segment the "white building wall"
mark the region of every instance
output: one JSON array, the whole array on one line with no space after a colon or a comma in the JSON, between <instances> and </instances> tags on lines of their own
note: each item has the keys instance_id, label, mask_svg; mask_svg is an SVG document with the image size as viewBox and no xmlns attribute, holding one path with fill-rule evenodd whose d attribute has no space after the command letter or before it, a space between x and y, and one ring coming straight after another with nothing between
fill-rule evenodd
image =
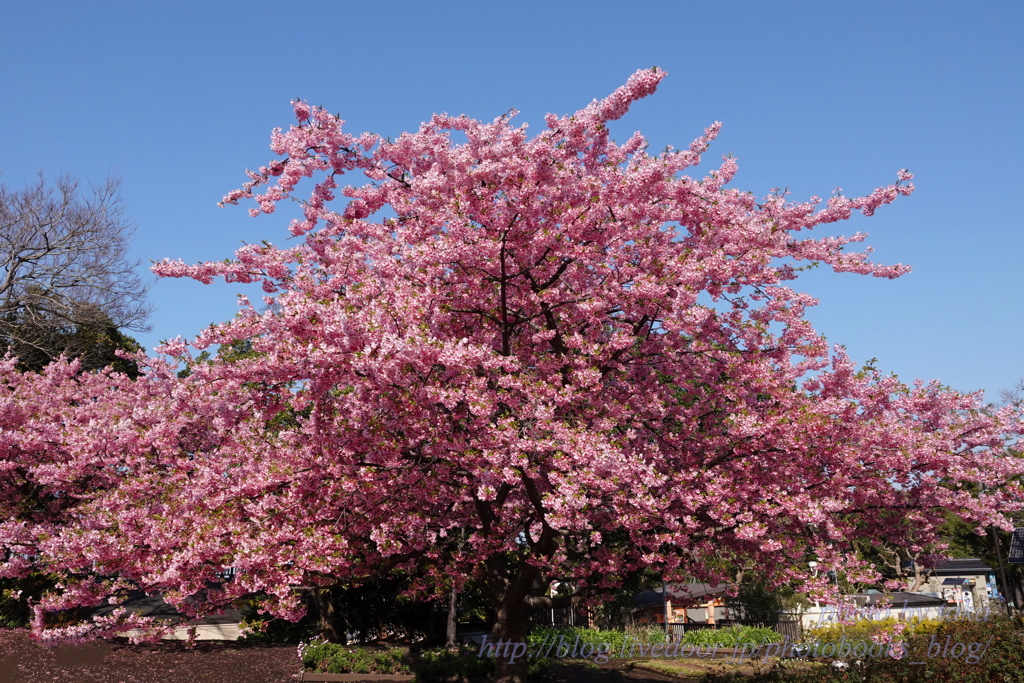
<instances>
[{"instance_id":1,"label":"white building wall","mask_svg":"<svg viewBox=\"0 0 1024 683\"><path fill-rule=\"evenodd\" d=\"M865 608L858 608L854 606L836 606L822 605L805 608L799 617L803 630L827 626L844 621L884 620L893 617L903 621L908 621L914 618L925 619L940 619L951 615L951 610L941 606L927 607L911 607L898 604L894 604L888 607L882 608L869 607ZM796 619L797 615L791 617Z\"/></svg>"}]
</instances>

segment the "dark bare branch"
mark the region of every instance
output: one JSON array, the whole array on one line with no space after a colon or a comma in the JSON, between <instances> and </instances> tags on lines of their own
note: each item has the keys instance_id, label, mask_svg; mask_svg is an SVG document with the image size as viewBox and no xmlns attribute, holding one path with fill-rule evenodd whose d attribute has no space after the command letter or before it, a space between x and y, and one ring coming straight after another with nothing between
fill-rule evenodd
<instances>
[{"instance_id":1,"label":"dark bare branch","mask_svg":"<svg viewBox=\"0 0 1024 683\"><path fill-rule=\"evenodd\" d=\"M140 263L127 258L134 227L124 214L124 203L120 193L120 180L110 179L84 193L76 180L65 175L51 184L40 174L38 181L17 191L0 184L0 343L21 357L27 353L50 358L63 354L78 355L80 350L67 348L68 342L84 329L110 331L122 329L145 331L151 309L146 300L147 285L135 269Z\"/></svg>"}]
</instances>

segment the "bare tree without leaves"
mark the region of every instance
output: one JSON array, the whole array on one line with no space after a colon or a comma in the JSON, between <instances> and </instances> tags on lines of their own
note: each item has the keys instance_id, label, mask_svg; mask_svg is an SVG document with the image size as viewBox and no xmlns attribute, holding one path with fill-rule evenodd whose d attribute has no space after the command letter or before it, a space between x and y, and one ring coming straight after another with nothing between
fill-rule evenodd
<instances>
[{"instance_id":1,"label":"bare tree without leaves","mask_svg":"<svg viewBox=\"0 0 1024 683\"><path fill-rule=\"evenodd\" d=\"M1009 389L1002 389L999 393L1001 402L1005 405L1018 404L1024 401L1024 377L1017 380L1015 384Z\"/></svg>"},{"instance_id":2,"label":"bare tree without leaves","mask_svg":"<svg viewBox=\"0 0 1024 683\"><path fill-rule=\"evenodd\" d=\"M110 179L84 193L76 179L64 175L51 185L40 173L38 181L16 191L0 184L0 345L18 355L20 359L34 358L30 365L40 365L62 354L83 358L84 365L101 366L113 348L131 347L135 341L120 334L121 329L144 331L151 309L145 298L148 286L135 270L139 263L126 256L135 227L125 218L119 180Z\"/></svg>"}]
</instances>

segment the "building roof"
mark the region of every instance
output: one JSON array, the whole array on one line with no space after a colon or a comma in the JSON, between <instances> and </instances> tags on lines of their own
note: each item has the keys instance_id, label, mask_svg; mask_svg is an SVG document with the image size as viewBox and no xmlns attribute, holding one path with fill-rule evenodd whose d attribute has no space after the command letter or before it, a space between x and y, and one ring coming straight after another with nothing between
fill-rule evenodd
<instances>
[{"instance_id":1,"label":"building roof","mask_svg":"<svg viewBox=\"0 0 1024 683\"><path fill-rule=\"evenodd\" d=\"M971 576L995 572L985 561L977 558L949 558L940 561L932 571L934 576L955 576L962 575ZM913 560L901 562L901 567L904 571L913 572L915 565Z\"/></svg>"},{"instance_id":2,"label":"building roof","mask_svg":"<svg viewBox=\"0 0 1024 683\"><path fill-rule=\"evenodd\" d=\"M1008 562L1015 564L1024 564L1024 528L1015 528L1012 535L1008 557Z\"/></svg>"},{"instance_id":3,"label":"building roof","mask_svg":"<svg viewBox=\"0 0 1024 683\"><path fill-rule=\"evenodd\" d=\"M729 588L729 584L719 584L694 583L690 584L675 584L669 585L668 590L669 597L673 602L684 603L693 603L706 602L706 598L724 594Z\"/></svg>"},{"instance_id":4,"label":"building roof","mask_svg":"<svg viewBox=\"0 0 1024 683\"><path fill-rule=\"evenodd\" d=\"M673 584L668 586L668 596L675 607L696 606L706 603L709 597L722 595L729 589L728 584L717 584L694 583L690 584ZM634 610L663 604L662 587L642 592L634 600Z\"/></svg>"},{"instance_id":5,"label":"building roof","mask_svg":"<svg viewBox=\"0 0 1024 683\"><path fill-rule=\"evenodd\" d=\"M976 575L993 573L994 570L982 560L977 558L950 558L938 564L933 573L938 576Z\"/></svg>"},{"instance_id":6,"label":"building roof","mask_svg":"<svg viewBox=\"0 0 1024 683\"><path fill-rule=\"evenodd\" d=\"M890 594L874 593L853 594L854 601L861 606L872 606L880 604L888 604L891 610L895 612L903 609L945 605L946 601L942 598L921 593L899 592L888 593Z\"/></svg>"},{"instance_id":7,"label":"building roof","mask_svg":"<svg viewBox=\"0 0 1024 683\"><path fill-rule=\"evenodd\" d=\"M655 606L661 606L664 604L661 594L653 590L646 590L635 596L633 607L635 609L640 609L649 608Z\"/></svg>"}]
</instances>

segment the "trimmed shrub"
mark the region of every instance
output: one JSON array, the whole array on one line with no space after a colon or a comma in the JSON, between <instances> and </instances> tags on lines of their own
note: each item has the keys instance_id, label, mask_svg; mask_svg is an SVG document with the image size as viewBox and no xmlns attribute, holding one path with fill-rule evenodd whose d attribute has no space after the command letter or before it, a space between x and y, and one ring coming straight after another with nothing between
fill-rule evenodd
<instances>
[{"instance_id":1,"label":"trimmed shrub","mask_svg":"<svg viewBox=\"0 0 1024 683\"><path fill-rule=\"evenodd\" d=\"M682 640L684 644L707 645L717 645L721 647L733 647L747 645L758 645L782 641L783 637L771 628L737 625L717 629L702 629L692 630L684 633Z\"/></svg>"},{"instance_id":2,"label":"trimmed shrub","mask_svg":"<svg viewBox=\"0 0 1024 683\"><path fill-rule=\"evenodd\" d=\"M478 651L463 650L455 654L444 649L434 649L421 652L415 667L419 678L426 679L456 679L461 681L473 677L484 677L493 674L495 670L494 659L478 656Z\"/></svg>"},{"instance_id":3,"label":"trimmed shrub","mask_svg":"<svg viewBox=\"0 0 1024 683\"><path fill-rule=\"evenodd\" d=\"M387 649L374 649L358 647L348 647L343 645L321 641L300 645L300 656L305 669L321 673L341 674L346 673L369 674L411 674L412 670L408 663L408 650L403 648Z\"/></svg>"},{"instance_id":4,"label":"trimmed shrub","mask_svg":"<svg viewBox=\"0 0 1024 683\"><path fill-rule=\"evenodd\" d=\"M609 645L608 652L620 652L627 636L631 642L658 643L666 643L666 636L663 629L656 627L645 628L631 629L625 632L587 628L535 628L529 638L529 651L555 654L558 648L558 644L565 643L571 648L578 643L579 647L590 645L592 651L604 644Z\"/></svg>"},{"instance_id":5,"label":"trimmed shrub","mask_svg":"<svg viewBox=\"0 0 1024 683\"><path fill-rule=\"evenodd\" d=\"M418 680L429 681L433 680L456 681L485 678L494 674L495 664L494 659L478 656L478 649L466 648L455 654L441 648L424 650L412 657L406 648L380 649L361 647L353 647L317 640L310 643L300 644L299 651L304 668L318 673L391 674L416 674ZM530 660L528 676L532 678L540 677L550 665L547 660Z\"/></svg>"}]
</instances>

